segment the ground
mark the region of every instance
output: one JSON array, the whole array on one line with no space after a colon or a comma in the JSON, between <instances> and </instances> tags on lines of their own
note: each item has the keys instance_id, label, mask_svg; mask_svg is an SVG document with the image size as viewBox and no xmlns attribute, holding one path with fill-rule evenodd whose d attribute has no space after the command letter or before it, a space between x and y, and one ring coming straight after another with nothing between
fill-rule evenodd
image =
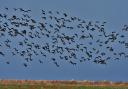
<instances>
[{"instance_id":1,"label":"ground","mask_svg":"<svg viewBox=\"0 0 128 89\"><path fill-rule=\"evenodd\" d=\"M101 81L76 81L72 80L68 81L65 81L61 80L63 81L49 80L0 80L0 89L128 89L128 83L126 82L117 82Z\"/></svg>"}]
</instances>

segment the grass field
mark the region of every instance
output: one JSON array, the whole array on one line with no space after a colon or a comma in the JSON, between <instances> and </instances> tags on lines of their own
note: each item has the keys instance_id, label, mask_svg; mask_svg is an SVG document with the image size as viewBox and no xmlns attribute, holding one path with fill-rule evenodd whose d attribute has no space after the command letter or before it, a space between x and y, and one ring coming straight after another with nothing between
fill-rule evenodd
<instances>
[{"instance_id":1,"label":"grass field","mask_svg":"<svg viewBox=\"0 0 128 89\"><path fill-rule=\"evenodd\" d=\"M0 89L128 89L128 85L127 85L128 83L111 83L111 84L108 82L88 82L86 81L87 82L82 81L84 82L72 81L31 81L21 80L23 81L19 80L18 81L14 80L5 80L3 81L4 80L0 81Z\"/></svg>"},{"instance_id":2,"label":"grass field","mask_svg":"<svg viewBox=\"0 0 128 89\"><path fill-rule=\"evenodd\" d=\"M55 85L51 86L47 86L35 85L9 85L5 86L1 85L0 88L1 89L128 89L128 87L113 87L105 86L107 87L103 86L105 87L101 86L103 87L99 86L60 86L62 85L57 86Z\"/></svg>"}]
</instances>

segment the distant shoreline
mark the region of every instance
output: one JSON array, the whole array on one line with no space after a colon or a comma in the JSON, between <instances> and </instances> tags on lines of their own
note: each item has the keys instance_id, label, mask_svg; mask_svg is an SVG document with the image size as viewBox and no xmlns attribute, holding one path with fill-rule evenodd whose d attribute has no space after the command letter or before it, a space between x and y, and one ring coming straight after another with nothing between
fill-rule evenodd
<instances>
[{"instance_id":1,"label":"distant shoreline","mask_svg":"<svg viewBox=\"0 0 128 89\"><path fill-rule=\"evenodd\" d=\"M9 79L11 80L0 79L0 85L23 85L21 84L25 85L23 84L34 85L43 85L41 84L46 85L59 85L59 84L64 85L75 86L73 85L78 86L128 86L128 82L121 82L123 81L118 82L106 81L107 80L99 81L95 81L81 80L19 80Z\"/></svg>"}]
</instances>

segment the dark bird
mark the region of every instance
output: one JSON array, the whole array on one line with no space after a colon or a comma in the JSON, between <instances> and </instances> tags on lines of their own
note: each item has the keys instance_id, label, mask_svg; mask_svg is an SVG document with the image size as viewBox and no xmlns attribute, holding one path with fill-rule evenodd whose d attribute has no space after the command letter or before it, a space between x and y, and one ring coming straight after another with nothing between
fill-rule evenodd
<instances>
[{"instance_id":1,"label":"dark bird","mask_svg":"<svg viewBox=\"0 0 128 89\"><path fill-rule=\"evenodd\" d=\"M10 64L9 60L8 62L7 60L6 64Z\"/></svg>"},{"instance_id":2,"label":"dark bird","mask_svg":"<svg viewBox=\"0 0 128 89\"><path fill-rule=\"evenodd\" d=\"M6 55L2 52L0 52L0 55L4 56Z\"/></svg>"},{"instance_id":3,"label":"dark bird","mask_svg":"<svg viewBox=\"0 0 128 89\"><path fill-rule=\"evenodd\" d=\"M73 64L71 65L75 65L78 64L70 60L69 63Z\"/></svg>"},{"instance_id":4,"label":"dark bird","mask_svg":"<svg viewBox=\"0 0 128 89\"><path fill-rule=\"evenodd\" d=\"M25 63L23 63L23 66L25 67L29 66Z\"/></svg>"},{"instance_id":5,"label":"dark bird","mask_svg":"<svg viewBox=\"0 0 128 89\"><path fill-rule=\"evenodd\" d=\"M67 14L65 13L62 14L66 17L67 17Z\"/></svg>"},{"instance_id":6,"label":"dark bird","mask_svg":"<svg viewBox=\"0 0 128 89\"><path fill-rule=\"evenodd\" d=\"M60 67L60 65L56 62L53 63L58 67Z\"/></svg>"},{"instance_id":7,"label":"dark bird","mask_svg":"<svg viewBox=\"0 0 128 89\"><path fill-rule=\"evenodd\" d=\"M50 59L58 68L61 65L57 63L61 60L67 61L72 65L76 65L78 61L79 62L82 63L86 61L91 61L97 64L107 64L108 59L109 60L113 60L127 59L128 57L128 51L127 53L128 44L127 37L128 25L124 25L123 28L117 31L111 31L106 29L106 21L102 22L98 21L95 22L82 19L76 16L71 16L66 13L61 12L57 11L54 13L53 9L52 11L41 10L41 15L39 16L35 16L33 19L32 10L28 9L18 8L13 8L13 12L14 10L16 12L12 14L7 13L10 9L6 7L2 10L5 10L5 12L1 12L0 15L0 55L5 58L8 58L4 55L9 55L9 53L14 57L18 56L18 57L22 58L24 62L23 64L26 68L29 65L26 63L31 63L31 61L35 60L35 58L39 59L38 62L43 64L44 61L39 58L37 58L41 56L45 59ZM10 64L10 60L5 63Z\"/></svg>"},{"instance_id":8,"label":"dark bird","mask_svg":"<svg viewBox=\"0 0 128 89\"><path fill-rule=\"evenodd\" d=\"M9 8L5 7L6 10L9 10L7 9Z\"/></svg>"},{"instance_id":9,"label":"dark bird","mask_svg":"<svg viewBox=\"0 0 128 89\"><path fill-rule=\"evenodd\" d=\"M38 61L42 64L44 62L41 60Z\"/></svg>"}]
</instances>

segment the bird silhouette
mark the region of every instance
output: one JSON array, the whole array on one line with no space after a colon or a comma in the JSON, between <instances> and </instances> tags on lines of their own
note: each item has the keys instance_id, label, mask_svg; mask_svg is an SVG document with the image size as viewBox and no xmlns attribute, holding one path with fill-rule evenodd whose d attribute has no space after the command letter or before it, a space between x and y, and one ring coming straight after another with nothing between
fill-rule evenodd
<instances>
[{"instance_id":1,"label":"bird silhouette","mask_svg":"<svg viewBox=\"0 0 128 89\"><path fill-rule=\"evenodd\" d=\"M4 56L6 55L2 52L0 52L0 55Z\"/></svg>"},{"instance_id":2,"label":"bird silhouette","mask_svg":"<svg viewBox=\"0 0 128 89\"><path fill-rule=\"evenodd\" d=\"M66 12L62 13L60 11L56 11L52 10L53 11L41 10L40 16L33 16L34 14L33 10L21 8L12 8L13 14L9 13L1 12L0 15L0 47L0 57L2 58L6 58L9 53L14 57L18 56L24 60L23 66L27 67L28 65L29 67L28 62L30 63L34 60L38 59L39 63L43 64L44 61L41 59L47 59L45 60L51 59L54 64L58 67L60 67L60 64L58 64L59 60L64 60L69 62L69 64L74 65L78 65L77 60L81 63L85 62L86 61L92 61L93 63L100 64L107 64L109 59L110 60L119 60L123 58L127 59L128 57L127 52L128 54L128 43L127 39L128 25L124 25L121 30L117 31L109 31L105 28L107 23L106 21L87 21L76 16L70 16L69 14L65 13ZM2 10L5 10L7 12L11 10L11 8L6 7ZM10 61L7 61L6 64L10 64Z\"/></svg>"},{"instance_id":3,"label":"bird silhouette","mask_svg":"<svg viewBox=\"0 0 128 89\"><path fill-rule=\"evenodd\" d=\"M29 66L25 63L23 63L24 67L25 67Z\"/></svg>"}]
</instances>

